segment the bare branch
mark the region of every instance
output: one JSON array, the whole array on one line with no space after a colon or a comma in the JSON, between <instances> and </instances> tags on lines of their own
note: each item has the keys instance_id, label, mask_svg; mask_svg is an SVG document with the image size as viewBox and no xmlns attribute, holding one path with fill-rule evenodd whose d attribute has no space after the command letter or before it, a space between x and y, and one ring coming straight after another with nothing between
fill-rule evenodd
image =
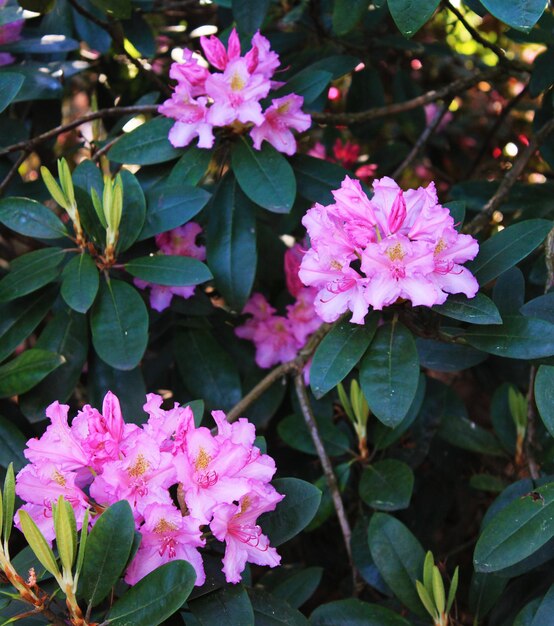
<instances>
[{"instance_id":1,"label":"bare branch","mask_svg":"<svg viewBox=\"0 0 554 626\"><path fill-rule=\"evenodd\" d=\"M29 155L29 151L24 151L16 160L11 168L0 184L0 195L2 194L9 183L18 170L21 165Z\"/></svg>"}]
</instances>

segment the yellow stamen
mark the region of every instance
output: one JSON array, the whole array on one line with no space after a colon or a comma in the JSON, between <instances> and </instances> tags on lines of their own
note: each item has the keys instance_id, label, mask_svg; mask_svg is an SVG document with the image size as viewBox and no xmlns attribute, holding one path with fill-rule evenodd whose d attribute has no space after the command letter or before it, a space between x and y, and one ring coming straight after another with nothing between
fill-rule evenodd
<instances>
[{"instance_id":1,"label":"yellow stamen","mask_svg":"<svg viewBox=\"0 0 554 626\"><path fill-rule=\"evenodd\" d=\"M154 532L158 534L164 534L168 532L177 531L177 526L173 524L162 518L158 522L154 528Z\"/></svg>"},{"instance_id":2,"label":"yellow stamen","mask_svg":"<svg viewBox=\"0 0 554 626\"><path fill-rule=\"evenodd\" d=\"M201 447L195 462L195 468L197 471L204 470L207 468L211 460L211 458L204 449Z\"/></svg>"},{"instance_id":3,"label":"yellow stamen","mask_svg":"<svg viewBox=\"0 0 554 626\"><path fill-rule=\"evenodd\" d=\"M245 80L241 77L238 71L236 71L233 75L231 79L230 85L232 90L236 92L236 91L240 91L244 88L245 84Z\"/></svg>"},{"instance_id":4,"label":"yellow stamen","mask_svg":"<svg viewBox=\"0 0 554 626\"><path fill-rule=\"evenodd\" d=\"M396 243L395 245L388 247L386 253L391 261L400 261L405 257L402 247L400 243Z\"/></svg>"},{"instance_id":5,"label":"yellow stamen","mask_svg":"<svg viewBox=\"0 0 554 626\"><path fill-rule=\"evenodd\" d=\"M435 248L434 252L434 256L436 256L442 252L447 246L444 240L441 238L438 242Z\"/></svg>"},{"instance_id":6,"label":"yellow stamen","mask_svg":"<svg viewBox=\"0 0 554 626\"><path fill-rule=\"evenodd\" d=\"M57 470L55 470L52 475L52 480L62 487L66 487L66 480L62 474Z\"/></svg>"},{"instance_id":7,"label":"yellow stamen","mask_svg":"<svg viewBox=\"0 0 554 626\"><path fill-rule=\"evenodd\" d=\"M134 464L128 470L129 476L133 477L137 477L141 476L146 473L149 466L148 462L145 458L143 454L139 454Z\"/></svg>"}]
</instances>

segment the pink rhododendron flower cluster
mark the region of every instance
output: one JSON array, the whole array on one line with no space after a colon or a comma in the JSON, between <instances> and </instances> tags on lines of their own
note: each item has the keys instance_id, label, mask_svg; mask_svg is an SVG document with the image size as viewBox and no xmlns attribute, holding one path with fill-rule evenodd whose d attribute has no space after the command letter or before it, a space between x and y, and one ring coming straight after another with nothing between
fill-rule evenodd
<instances>
[{"instance_id":1,"label":"pink rhododendron flower cluster","mask_svg":"<svg viewBox=\"0 0 554 626\"><path fill-rule=\"evenodd\" d=\"M206 259L206 247L196 243L198 235L202 233L202 228L196 222L190 222L182 226L167 232L156 235L155 240L161 253L171 255L188 256L202 261ZM134 284L141 289L150 288L150 306L160 312L169 307L174 296L179 296L186 299L191 298L195 291L195 286L167 286L150 283L135 277Z\"/></svg>"},{"instance_id":2,"label":"pink rhododendron flower cluster","mask_svg":"<svg viewBox=\"0 0 554 626\"><path fill-rule=\"evenodd\" d=\"M263 141L267 141L278 150L289 155L296 153L296 141L291 130L304 131L312 125L310 116L302 112L303 97L293 94L274 99L264 112L260 101L267 97L271 89L283 85L271 80L279 64L279 56L270 49L269 41L258 32L252 37L250 51L241 56L241 44L234 28L229 37L227 49L217 37L201 37L201 44L206 60L214 68L211 72L202 64L191 50L185 49L183 63L173 63L170 70L170 77L178 82L171 97L158 108L160 113L176 121L169 133L169 139L174 147L185 147L197 136L199 148L211 148L214 143L214 127L250 128L250 134L255 148L260 149Z\"/></svg>"},{"instance_id":3,"label":"pink rhododendron flower cluster","mask_svg":"<svg viewBox=\"0 0 554 626\"><path fill-rule=\"evenodd\" d=\"M476 296L479 286L474 276L460 264L474 258L478 251L478 242L470 236L458 233L449 210L439 204L433 182L427 187L402 191L395 181L387 177L374 181L373 186L374 195L371 199L364 193L359 182L346 177L338 190L332 191L336 203L326 206L315 204L302 219L313 245L303 257L299 275L304 284L318 290L314 304L316 312L325 321L332 322L347 310L353 311L351 322L362 324L370 306L377 311L402 299L411 301L413 305L431 306L444 303L450 293L463 293L470 298Z\"/></svg>"},{"instance_id":4,"label":"pink rhododendron flower cluster","mask_svg":"<svg viewBox=\"0 0 554 626\"><path fill-rule=\"evenodd\" d=\"M0 45L10 44L20 40L21 38L21 34L24 24L24 20L15 20L17 21L7 23L0 25ZM0 52L0 66L9 65L14 61L14 57L10 53L4 52ZM0 0L0 10L6 5L8 0Z\"/></svg>"},{"instance_id":5,"label":"pink rhododendron flower cluster","mask_svg":"<svg viewBox=\"0 0 554 626\"><path fill-rule=\"evenodd\" d=\"M242 311L252 316L243 325L236 328L234 333L241 338L252 341L256 348L256 362L260 368L268 368L276 364L292 360L305 344L309 336L321 325L322 321L314 309L314 300L317 290L303 285L297 276L304 251L299 243L285 252L285 273L288 290L295 299L294 303L286 306L286 316L276 315L276 311L262 294L254 293Z\"/></svg>"},{"instance_id":6,"label":"pink rhododendron flower cluster","mask_svg":"<svg viewBox=\"0 0 554 626\"><path fill-rule=\"evenodd\" d=\"M125 574L125 581L134 584L157 567L173 559L184 559L192 564L196 572L196 585L202 585L205 579L202 556L198 549L206 544L205 534L209 529L216 538L226 544L222 567L228 582L237 583L247 562L274 567L280 564L280 557L256 522L261 513L273 510L283 497L269 483L275 472L275 461L254 445L255 427L243 417L231 425L222 411L211 412L218 429L214 435L207 427L195 427L192 409L175 404L171 410L161 409L162 397L149 393L144 409L150 418L142 427L124 422L117 396L107 392L101 413L87 404L68 425L68 406L53 402L45 412L51 423L41 438L29 440L24 453L30 463L19 472L16 481L16 493L25 503L22 508L30 514L50 543L55 537L51 507L61 495L72 504L80 529L87 508L97 512L120 500L127 500L132 508L136 526L142 537L139 549ZM179 508L170 495L176 485L181 499Z\"/></svg>"}]
</instances>

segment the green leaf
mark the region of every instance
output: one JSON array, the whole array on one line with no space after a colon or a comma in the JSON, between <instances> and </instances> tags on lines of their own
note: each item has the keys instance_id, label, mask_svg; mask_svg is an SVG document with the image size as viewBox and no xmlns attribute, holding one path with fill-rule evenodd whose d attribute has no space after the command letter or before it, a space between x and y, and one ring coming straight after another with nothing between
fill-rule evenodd
<instances>
[{"instance_id":1,"label":"green leaf","mask_svg":"<svg viewBox=\"0 0 554 626\"><path fill-rule=\"evenodd\" d=\"M547 624L551 620L554 613L554 585L551 585L546 595L542 598L531 623L530 626L541 626Z\"/></svg>"},{"instance_id":2,"label":"green leaf","mask_svg":"<svg viewBox=\"0 0 554 626\"><path fill-rule=\"evenodd\" d=\"M218 623L241 626L254 626L254 613L248 595L242 585L236 585L222 588L202 596L188 603L188 607L201 626L212 626Z\"/></svg>"},{"instance_id":3,"label":"green leaf","mask_svg":"<svg viewBox=\"0 0 554 626\"><path fill-rule=\"evenodd\" d=\"M140 240L174 229L184 224L198 214L207 203L211 195L205 190L185 184L169 183L158 186L146 193L147 203L147 210L143 228L139 236Z\"/></svg>"},{"instance_id":4,"label":"green leaf","mask_svg":"<svg viewBox=\"0 0 554 626\"><path fill-rule=\"evenodd\" d=\"M502 357L518 359L537 359L554 355L554 324L539 319L520 316L504 316L504 324L497 326L474 326L464 332L463 337L469 344L478 349Z\"/></svg>"},{"instance_id":5,"label":"green leaf","mask_svg":"<svg viewBox=\"0 0 554 626\"><path fill-rule=\"evenodd\" d=\"M498 571L518 563L536 552L554 536L554 483L549 483L524 496L513 501L490 519L483 531L476 545L474 556L475 571L488 573Z\"/></svg>"},{"instance_id":6,"label":"green leaf","mask_svg":"<svg viewBox=\"0 0 554 626\"><path fill-rule=\"evenodd\" d=\"M76 555L77 545L77 532L75 515L71 503L64 500L63 496L60 495L56 504L53 508L53 512L56 543L61 563L64 571L71 572Z\"/></svg>"},{"instance_id":7,"label":"green leaf","mask_svg":"<svg viewBox=\"0 0 554 626\"><path fill-rule=\"evenodd\" d=\"M542 219L531 219L509 226L480 245L480 249L476 259L465 266L473 273L481 285L485 285L508 269L512 267L531 253L544 241L552 225L550 221Z\"/></svg>"},{"instance_id":8,"label":"green leaf","mask_svg":"<svg viewBox=\"0 0 554 626\"><path fill-rule=\"evenodd\" d=\"M176 159L182 154L181 150L173 148L168 139L168 134L175 121L161 116L145 123L121 138L108 152L110 160L119 163L146 165L160 163Z\"/></svg>"},{"instance_id":9,"label":"green leaf","mask_svg":"<svg viewBox=\"0 0 554 626\"><path fill-rule=\"evenodd\" d=\"M2 113L17 95L24 81L24 76L20 74L12 72L4 72L0 74L0 113Z\"/></svg>"},{"instance_id":10,"label":"green leaf","mask_svg":"<svg viewBox=\"0 0 554 626\"><path fill-rule=\"evenodd\" d=\"M468 299L464 294L458 294L450 296L444 304L434 306L433 310L447 317L474 324L502 324L502 319L498 310L493 301L483 294L479 293L474 298Z\"/></svg>"},{"instance_id":11,"label":"green leaf","mask_svg":"<svg viewBox=\"0 0 554 626\"><path fill-rule=\"evenodd\" d=\"M256 273L257 265L256 229L255 208L242 192L233 176L226 176L219 186L210 205L210 211L207 232L207 262L214 275L216 285L227 303L236 310L241 312L250 294Z\"/></svg>"},{"instance_id":12,"label":"green leaf","mask_svg":"<svg viewBox=\"0 0 554 626\"><path fill-rule=\"evenodd\" d=\"M254 611L255 623L256 626L308 626L309 622L300 612L281 599L259 589L248 589L248 594Z\"/></svg>"},{"instance_id":13,"label":"green leaf","mask_svg":"<svg viewBox=\"0 0 554 626\"><path fill-rule=\"evenodd\" d=\"M341 36L345 35L352 30L368 11L368 4L367 0L335 0L333 7L332 20L333 29L337 35Z\"/></svg>"},{"instance_id":14,"label":"green leaf","mask_svg":"<svg viewBox=\"0 0 554 626\"><path fill-rule=\"evenodd\" d=\"M114 17L126 19L125 18L130 18L132 9L131 0L90 0L94 6L106 12L112 13Z\"/></svg>"},{"instance_id":15,"label":"green leaf","mask_svg":"<svg viewBox=\"0 0 554 626\"><path fill-rule=\"evenodd\" d=\"M34 200L20 197L11 197L0 200L0 222L12 230L23 235L41 239L57 239L68 234L67 229L55 213L45 206Z\"/></svg>"},{"instance_id":16,"label":"green leaf","mask_svg":"<svg viewBox=\"0 0 554 626\"><path fill-rule=\"evenodd\" d=\"M186 387L193 397L200 397L205 399L207 411L218 409L229 410L241 399L242 395L240 380L235 364L229 355L214 338L211 332L194 329L189 329L178 331L174 344L177 365Z\"/></svg>"},{"instance_id":17,"label":"green leaf","mask_svg":"<svg viewBox=\"0 0 554 626\"><path fill-rule=\"evenodd\" d=\"M404 36L410 38L430 19L439 4L439 0L387 0L390 12L397 26Z\"/></svg>"},{"instance_id":18,"label":"green leaf","mask_svg":"<svg viewBox=\"0 0 554 626\"><path fill-rule=\"evenodd\" d=\"M157 626L178 610L190 595L196 578L195 570L187 561L175 560L161 566L149 574L128 590L112 607L108 616L110 626Z\"/></svg>"},{"instance_id":19,"label":"green leaf","mask_svg":"<svg viewBox=\"0 0 554 626\"><path fill-rule=\"evenodd\" d=\"M279 423L277 429L279 435L284 442L294 449L299 450L307 454L317 455L312 438L304 421L301 416L297 414L293 414L282 419ZM349 451L349 440L345 433L336 426L328 419L318 417L317 420L319 432L327 453L331 456L339 456L343 455Z\"/></svg>"},{"instance_id":20,"label":"green leaf","mask_svg":"<svg viewBox=\"0 0 554 626\"><path fill-rule=\"evenodd\" d=\"M255 32L261 28L270 4L270 0L257 0L255 3L250 0L232 0L231 4L234 18L237 24L240 35L246 37L251 37Z\"/></svg>"},{"instance_id":21,"label":"green leaf","mask_svg":"<svg viewBox=\"0 0 554 626\"><path fill-rule=\"evenodd\" d=\"M80 313L86 313L92 305L99 289L99 273L95 263L87 253L83 253L72 258L70 262L65 266L62 275L61 295L70 308Z\"/></svg>"},{"instance_id":22,"label":"green leaf","mask_svg":"<svg viewBox=\"0 0 554 626\"><path fill-rule=\"evenodd\" d=\"M443 418L438 434L443 439L452 445L463 449L478 453L495 456L503 456L504 452L502 447L499 442L493 434L464 416L446 413Z\"/></svg>"},{"instance_id":23,"label":"green leaf","mask_svg":"<svg viewBox=\"0 0 554 626\"><path fill-rule=\"evenodd\" d=\"M22 452L25 448L27 438L23 434L12 422L1 416L0 417L0 467L7 468L12 461L17 472L28 462Z\"/></svg>"},{"instance_id":24,"label":"green leaf","mask_svg":"<svg viewBox=\"0 0 554 626\"><path fill-rule=\"evenodd\" d=\"M56 577L60 577L60 572L54 555L51 549L35 523L27 512L21 508L18 512L21 528L27 542L42 565L51 573Z\"/></svg>"},{"instance_id":25,"label":"green leaf","mask_svg":"<svg viewBox=\"0 0 554 626\"><path fill-rule=\"evenodd\" d=\"M24 352L9 362L0 367L0 398L22 394L32 388L51 372L61 365L64 361L63 357L54 353L39 349L29 349Z\"/></svg>"},{"instance_id":26,"label":"green leaf","mask_svg":"<svg viewBox=\"0 0 554 626\"><path fill-rule=\"evenodd\" d=\"M319 202L323 204L328 204L334 201L331 191L340 187L341 183L350 172L338 165L319 159L305 155L298 155L293 158L292 162L298 185L298 193L311 202Z\"/></svg>"},{"instance_id":27,"label":"green leaf","mask_svg":"<svg viewBox=\"0 0 554 626\"><path fill-rule=\"evenodd\" d=\"M60 248L54 247L33 251L16 258L11 264L10 272L0 282L0 302L10 301L33 292L56 279L61 271L59 267L63 260L66 251Z\"/></svg>"},{"instance_id":28,"label":"green leaf","mask_svg":"<svg viewBox=\"0 0 554 626\"><path fill-rule=\"evenodd\" d=\"M20 396L20 409L31 423L44 420L46 407L56 400L64 402L71 396L80 378L88 353L88 325L85 316L66 309L56 314L43 331L36 344L36 348L50 351L62 355L65 360L63 364L48 375L28 393Z\"/></svg>"},{"instance_id":29,"label":"green leaf","mask_svg":"<svg viewBox=\"0 0 554 626\"><path fill-rule=\"evenodd\" d=\"M232 168L240 186L244 192L254 203L275 213L289 213L295 200L296 190L296 182L293 171L286 158L265 141L260 151L256 150L244 139L243 139L235 144L231 154Z\"/></svg>"},{"instance_id":30,"label":"green leaf","mask_svg":"<svg viewBox=\"0 0 554 626\"><path fill-rule=\"evenodd\" d=\"M318 528L336 513L333 501L326 477L322 475L314 482L314 486L318 488L321 492L321 501L315 516L305 530L309 532ZM334 469L340 493L344 493L350 477L351 471L351 461L335 465Z\"/></svg>"},{"instance_id":31,"label":"green leaf","mask_svg":"<svg viewBox=\"0 0 554 626\"><path fill-rule=\"evenodd\" d=\"M258 522L270 539L272 546L276 547L289 540L295 536L308 525L316 513L321 500L321 491L308 482L294 478L275 479L272 483L278 493L286 495L284 499L277 504L276 510L264 514L259 518Z\"/></svg>"},{"instance_id":32,"label":"green leaf","mask_svg":"<svg viewBox=\"0 0 554 626\"><path fill-rule=\"evenodd\" d=\"M422 616L426 615L416 590L415 581L421 577L424 561L424 551L414 535L398 520L384 513L375 513L371 519L368 530L368 540L372 557L381 575L396 597L407 607L415 613Z\"/></svg>"},{"instance_id":33,"label":"green leaf","mask_svg":"<svg viewBox=\"0 0 554 626\"><path fill-rule=\"evenodd\" d=\"M544 0L511 0L507 2L504 0L481 0L482 4L496 17L503 22L517 30L525 32L529 32L538 21L543 13L546 7Z\"/></svg>"},{"instance_id":34,"label":"green leaf","mask_svg":"<svg viewBox=\"0 0 554 626\"><path fill-rule=\"evenodd\" d=\"M474 366L482 362L488 358L487 354L470 346L429 339L419 337L415 340L421 365L426 368L447 372L464 370Z\"/></svg>"},{"instance_id":35,"label":"green leaf","mask_svg":"<svg viewBox=\"0 0 554 626\"><path fill-rule=\"evenodd\" d=\"M112 280L108 283L103 281L100 287L99 294L92 307L91 318L92 342L97 353L105 362L117 369L130 370L137 366L145 351L148 338L148 314L143 301L135 289L128 284L118 280Z\"/></svg>"},{"instance_id":36,"label":"green leaf","mask_svg":"<svg viewBox=\"0 0 554 626\"><path fill-rule=\"evenodd\" d=\"M175 255L160 255L140 257L125 264L126 271L138 278L156 284L170 286L187 286L196 285L210 280L212 276L206 265L195 258Z\"/></svg>"},{"instance_id":37,"label":"green leaf","mask_svg":"<svg viewBox=\"0 0 554 626\"><path fill-rule=\"evenodd\" d=\"M550 322L554 324L554 292L549 292L525 303L520 309L520 313L528 317L535 317Z\"/></svg>"},{"instance_id":38,"label":"green leaf","mask_svg":"<svg viewBox=\"0 0 554 626\"><path fill-rule=\"evenodd\" d=\"M0 305L0 362L6 358L29 336L50 310L56 295L53 289L48 288L41 293L22 298L15 301Z\"/></svg>"},{"instance_id":39,"label":"green leaf","mask_svg":"<svg viewBox=\"0 0 554 626\"><path fill-rule=\"evenodd\" d=\"M539 413L544 424L551 435L554 436L554 366L541 365L537 372L534 389L535 399Z\"/></svg>"},{"instance_id":40,"label":"green leaf","mask_svg":"<svg viewBox=\"0 0 554 626\"><path fill-rule=\"evenodd\" d=\"M377 327L378 315L371 315L364 325L353 324L348 321L338 321L324 338L318 347L314 355L310 371L310 386L316 398L320 398L340 383L351 371L357 364L365 353L373 338Z\"/></svg>"},{"instance_id":41,"label":"green leaf","mask_svg":"<svg viewBox=\"0 0 554 626\"><path fill-rule=\"evenodd\" d=\"M171 170L166 182L166 186L182 187L195 185L204 177L212 159L212 151L205 149L201 149L194 147L189 147Z\"/></svg>"},{"instance_id":42,"label":"green leaf","mask_svg":"<svg viewBox=\"0 0 554 626\"><path fill-rule=\"evenodd\" d=\"M287 81L285 85L272 94L273 98L281 97L287 94L294 93L304 98L303 106L310 104L313 102L322 94L333 78L332 73L323 69L313 69L311 66L299 72Z\"/></svg>"},{"instance_id":43,"label":"green leaf","mask_svg":"<svg viewBox=\"0 0 554 626\"><path fill-rule=\"evenodd\" d=\"M117 251L122 252L128 249L139 237L142 231L145 222L146 208L146 202L144 194L140 185L136 177L128 171L124 170L121 173L123 185L123 208L119 230L119 235L117 245Z\"/></svg>"},{"instance_id":44,"label":"green leaf","mask_svg":"<svg viewBox=\"0 0 554 626\"><path fill-rule=\"evenodd\" d=\"M310 624L313 626L409 626L409 622L396 613L382 606L367 603L351 597L350 599L340 600L321 605L310 615Z\"/></svg>"},{"instance_id":45,"label":"green leaf","mask_svg":"<svg viewBox=\"0 0 554 626\"><path fill-rule=\"evenodd\" d=\"M379 328L374 339L361 363L360 370L360 383L370 409L377 418L388 427L394 427L400 423L407 413L414 398L417 390L419 375L419 360L415 342L411 333L400 323L393 324L387 323Z\"/></svg>"},{"instance_id":46,"label":"green leaf","mask_svg":"<svg viewBox=\"0 0 554 626\"><path fill-rule=\"evenodd\" d=\"M473 572L469 593L469 609L480 622L486 615L497 603L509 580L508 578L493 574L486 574L478 572Z\"/></svg>"},{"instance_id":47,"label":"green leaf","mask_svg":"<svg viewBox=\"0 0 554 626\"><path fill-rule=\"evenodd\" d=\"M364 502L374 509L385 511L394 511L408 508L412 494L414 482L413 472L409 466L402 462L394 459L385 459L368 466L364 469L360 482L359 490L360 496Z\"/></svg>"},{"instance_id":48,"label":"green leaf","mask_svg":"<svg viewBox=\"0 0 554 626\"><path fill-rule=\"evenodd\" d=\"M135 525L131 507L125 499L112 505L101 514L91 530L87 540L78 594L86 603L95 606L105 599L121 576L127 564L133 543L135 531Z\"/></svg>"},{"instance_id":49,"label":"green leaf","mask_svg":"<svg viewBox=\"0 0 554 626\"><path fill-rule=\"evenodd\" d=\"M298 608L304 604L314 593L319 585L324 571L322 567L307 567L290 572L274 570L266 575L261 582L266 589L275 597L285 601L294 608ZM275 573L276 583L274 580L273 573Z\"/></svg>"}]
</instances>

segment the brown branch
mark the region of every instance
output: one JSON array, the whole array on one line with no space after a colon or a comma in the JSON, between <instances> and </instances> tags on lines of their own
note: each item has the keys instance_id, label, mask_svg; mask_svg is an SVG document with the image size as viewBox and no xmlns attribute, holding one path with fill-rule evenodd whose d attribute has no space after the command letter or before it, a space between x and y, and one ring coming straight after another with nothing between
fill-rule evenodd
<instances>
[{"instance_id":1,"label":"brown branch","mask_svg":"<svg viewBox=\"0 0 554 626\"><path fill-rule=\"evenodd\" d=\"M507 198L510 191L524 170L530 160L542 142L554 129L554 118L552 118L541 127L530 140L529 144L520 154L514 163L512 167L504 177L495 193L483 208L481 212L474 217L467 225L463 230L470 234L475 234L488 223L493 214L498 208Z\"/></svg>"},{"instance_id":2,"label":"brown branch","mask_svg":"<svg viewBox=\"0 0 554 626\"><path fill-rule=\"evenodd\" d=\"M537 371L537 367L533 364L530 369L528 394L527 397L527 423L525 439L525 455L530 476L533 480L537 480L540 476L540 468L534 456L536 425L537 412L536 408L534 390L535 379Z\"/></svg>"},{"instance_id":3,"label":"brown branch","mask_svg":"<svg viewBox=\"0 0 554 626\"><path fill-rule=\"evenodd\" d=\"M13 177L14 177L22 163L25 161L30 152L25 150L16 160L0 184L0 195L4 192L5 188L6 188Z\"/></svg>"},{"instance_id":4,"label":"brown branch","mask_svg":"<svg viewBox=\"0 0 554 626\"><path fill-rule=\"evenodd\" d=\"M32 138L9 146L0 150L0 156L21 150L32 152L36 146L65 132L69 131L95 119L102 119L110 117L117 117L132 114L149 114L157 112L158 105L134 105L123 107L114 107L103 109L89 113L71 122L56 127Z\"/></svg>"},{"instance_id":5,"label":"brown branch","mask_svg":"<svg viewBox=\"0 0 554 626\"><path fill-rule=\"evenodd\" d=\"M351 564L352 566L351 537L351 531L342 500L338 483L329 457L326 451L320 435L304 382L302 372L295 375L295 388L305 422L312 439L324 473L335 510L338 518L346 549Z\"/></svg>"},{"instance_id":6,"label":"brown branch","mask_svg":"<svg viewBox=\"0 0 554 626\"><path fill-rule=\"evenodd\" d=\"M431 122L424 130L419 137L409 153L404 160L396 169L391 176L393 179L397 179L406 168L410 165L438 127L448 110L451 99L442 105Z\"/></svg>"},{"instance_id":7,"label":"brown branch","mask_svg":"<svg viewBox=\"0 0 554 626\"><path fill-rule=\"evenodd\" d=\"M441 88L429 91L421 95L406 101L373 108L365 111L350 113L346 112L340 113L311 113L312 120L317 123L340 125L350 125L375 119L394 115L414 109L436 101L451 98L471 87L482 80L489 80L500 75L503 71L495 67L482 71L478 71L459 79Z\"/></svg>"}]
</instances>

